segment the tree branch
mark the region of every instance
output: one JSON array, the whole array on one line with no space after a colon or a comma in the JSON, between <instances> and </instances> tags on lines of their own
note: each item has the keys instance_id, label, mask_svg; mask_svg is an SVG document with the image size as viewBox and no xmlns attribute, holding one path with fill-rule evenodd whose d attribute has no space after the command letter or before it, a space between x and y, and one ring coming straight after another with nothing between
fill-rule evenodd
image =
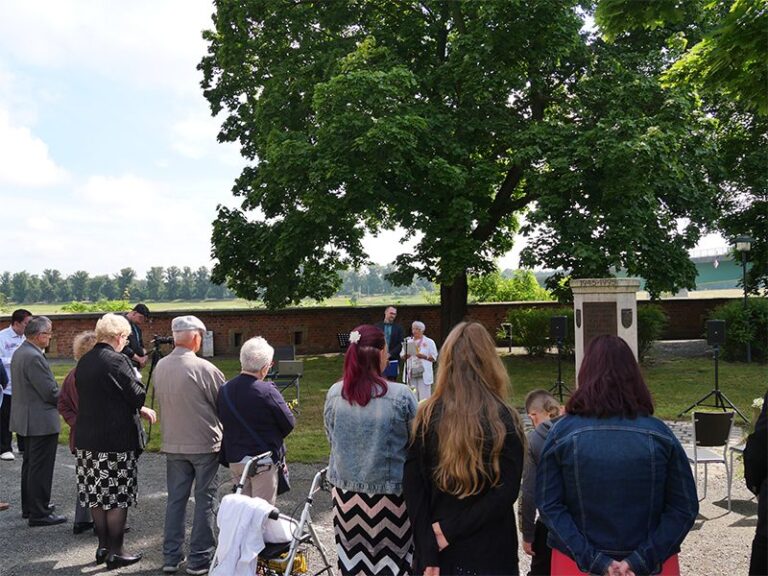
<instances>
[{"instance_id":1,"label":"tree branch","mask_svg":"<svg viewBox=\"0 0 768 576\"><path fill-rule=\"evenodd\" d=\"M481 223L472 231L471 235L473 239L481 242L487 240L494 232L503 218L508 215L513 211L522 209L535 199L533 195L529 194L525 194L519 198L512 200L512 195L523 177L523 168L518 165L514 165L508 172L497 194L488 210L488 219Z\"/></svg>"},{"instance_id":2,"label":"tree branch","mask_svg":"<svg viewBox=\"0 0 768 576\"><path fill-rule=\"evenodd\" d=\"M450 3L452 15L454 21L456 25L458 31L463 34L466 32L466 29L461 9L461 5L457 2Z\"/></svg>"}]
</instances>

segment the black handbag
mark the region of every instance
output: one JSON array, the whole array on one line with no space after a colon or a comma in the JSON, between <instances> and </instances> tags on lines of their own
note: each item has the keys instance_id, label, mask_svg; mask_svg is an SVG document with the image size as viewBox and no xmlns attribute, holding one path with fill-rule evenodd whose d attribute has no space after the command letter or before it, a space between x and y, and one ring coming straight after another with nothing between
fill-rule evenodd
<instances>
[{"instance_id":1,"label":"black handbag","mask_svg":"<svg viewBox=\"0 0 768 576\"><path fill-rule=\"evenodd\" d=\"M136 427L137 431L139 450L137 450L137 456L143 452L146 448L148 440L147 434L143 426L141 416L139 411L136 411L134 415L134 423Z\"/></svg>"},{"instance_id":2,"label":"black handbag","mask_svg":"<svg viewBox=\"0 0 768 576\"><path fill-rule=\"evenodd\" d=\"M283 446L278 455L278 461L275 465L277 469L277 477L278 481L277 494L280 495L290 490L289 474L285 457L285 450ZM248 424L236 409L230 399L227 392L227 387L222 387L220 391L228 407L232 413L240 423L256 442L258 444L263 444L260 437ZM222 443L222 452L223 450L223 441Z\"/></svg>"},{"instance_id":3,"label":"black handbag","mask_svg":"<svg viewBox=\"0 0 768 576\"><path fill-rule=\"evenodd\" d=\"M277 467L277 475L278 481L277 494L279 495L291 490L289 472L285 456L284 446L281 450L280 458Z\"/></svg>"}]
</instances>

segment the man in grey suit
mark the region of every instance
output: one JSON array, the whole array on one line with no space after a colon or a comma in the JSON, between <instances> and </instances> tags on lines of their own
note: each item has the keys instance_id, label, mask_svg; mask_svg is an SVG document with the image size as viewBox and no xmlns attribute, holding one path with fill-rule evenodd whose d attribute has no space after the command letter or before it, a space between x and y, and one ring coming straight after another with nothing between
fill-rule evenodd
<instances>
[{"instance_id":1,"label":"man in grey suit","mask_svg":"<svg viewBox=\"0 0 768 576\"><path fill-rule=\"evenodd\" d=\"M12 380L15 384L13 404L11 408L11 430L24 438L25 451L23 457L21 484L22 516L29 519L29 526L45 526L63 523L67 518L52 513L50 498L60 425L57 407L59 388L43 352L50 342L52 334L52 323L46 316L38 316L29 321L24 332L26 339L14 353L11 363Z\"/></svg>"}]
</instances>

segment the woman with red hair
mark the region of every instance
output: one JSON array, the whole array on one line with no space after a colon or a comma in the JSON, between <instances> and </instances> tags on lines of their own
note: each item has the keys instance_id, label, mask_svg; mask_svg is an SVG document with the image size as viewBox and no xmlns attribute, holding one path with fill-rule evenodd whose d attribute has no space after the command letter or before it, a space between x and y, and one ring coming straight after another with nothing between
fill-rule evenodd
<instances>
[{"instance_id":1,"label":"woman with red hair","mask_svg":"<svg viewBox=\"0 0 768 576\"><path fill-rule=\"evenodd\" d=\"M614 576L625 576L654 574L679 575L678 552L698 513L696 487L686 455L678 440L663 422L653 417L653 402L634 355L628 345L620 337L605 335L594 338L588 345L578 375L578 388L566 405L566 415L553 426L545 442L537 474L537 504L542 520L550 531L548 543L552 549L552 573L564 576L584 573Z\"/></svg>"},{"instance_id":2,"label":"woman with red hair","mask_svg":"<svg viewBox=\"0 0 768 576\"><path fill-rule=\"evenodd\" d=\"M331 447L327 478L333 486L332 492L334 511L333 519L339 566L341 574L393 575L410 574L412 547L411 529L402 492L403 472L409 441L409 430L416 411L417 401L409 388L402 384L388 381L381 376L388 362L388 354L383 331L371 325L361 325L350 333L349 346L345 355L343 378L328 390L324 411L325 428Z\"/></svg>"}]
</instances>

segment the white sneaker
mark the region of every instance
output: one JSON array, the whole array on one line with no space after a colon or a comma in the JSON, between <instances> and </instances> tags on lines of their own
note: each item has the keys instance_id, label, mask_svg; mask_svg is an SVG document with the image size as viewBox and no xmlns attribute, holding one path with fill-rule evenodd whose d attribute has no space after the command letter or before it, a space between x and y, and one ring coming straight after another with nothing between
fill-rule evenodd
<instances>
[{"instance_id":1,"label":"white sneaker","mask_svg":"<svg viewBox=\"0 0 768 576\"><path fill-rule=\"evenodd\" d=\"M182 564L186 561L186 557L181 557L183 558L174 564L170 563L166 563L162 568L162 572L166 574L174 574L178 572Z\"/></svg>"},{"instance_id":2,"label":"white sneaker","mask_svg":"<svg viewBox=\"0 0 768 576\"><path fill-rule=\"evenodd\" d=\"M15 460L15 456L14 455L11 451L8 451L1 454L0 455L0 460L11 461Z\"/></svg>"}]
</instances>

